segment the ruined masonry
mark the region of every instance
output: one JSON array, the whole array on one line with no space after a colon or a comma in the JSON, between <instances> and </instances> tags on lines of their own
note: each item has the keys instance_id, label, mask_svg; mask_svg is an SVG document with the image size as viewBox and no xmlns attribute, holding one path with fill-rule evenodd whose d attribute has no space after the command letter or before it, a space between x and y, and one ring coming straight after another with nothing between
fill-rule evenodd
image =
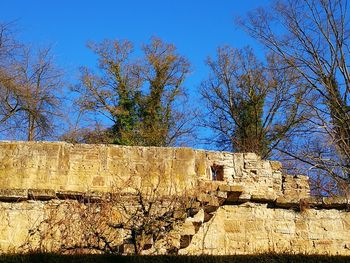
<instances>
[{"instance_id":1,"label":"ruined masonry","mask_svg":"<svg viewBox=\"0 0 350 263\"><path fill-rule=\"evenodd\" d=\"M206 151L183 148L132 147L109 145L70 144L62 142L20 142L0 141L0 253L23 252L33 229L48 218L49 211L61 204L69 207L84 200L97 200L102 194L111 192L112 187L130 179L133 183L124 188L125 193L135 186L157 186L165 192L181 194L189 192L196 192L197 209L186 217L176 231L178 239L176 245L176 254L189 255L210 254L219 255L264 253L264 252L350 255L350 222L349 201L345 198L318 198L310 197L308 177L300 175L292 176L283 174L281 164L275 161L262 160L253 153L235 153ZM128 244L123 243L125 238L121 237L119 241L124 253L128 253ZM47 251L54 251L58 247L51 244L46 247ZM168 253L161 249L156 253ZM65 242L62 237L56 242Z\"/></svg>"}]
</instances>

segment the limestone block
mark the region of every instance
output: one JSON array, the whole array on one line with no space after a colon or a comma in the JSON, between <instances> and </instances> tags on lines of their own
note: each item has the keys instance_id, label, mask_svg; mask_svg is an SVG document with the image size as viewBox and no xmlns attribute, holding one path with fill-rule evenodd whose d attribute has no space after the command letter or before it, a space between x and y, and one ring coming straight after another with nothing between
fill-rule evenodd
<instances>
[{"instance_id":1,"label":"limestone block","mask_svg":"<svg viewBox=\"0 0 350 263\"><path fill-rule=\"evenodd\" d=\"M243 228L241 222L241 229L255 236L259 234L255 233L253 232L258 232L260 233L265 230L265 221L261 219L253 219L255 220L250 219L244 221Z\"/></svg>"},{"instance_id":2,"label":"limestone block","mask_svg":"<svg viewBox=\"0 0 350 263\"><path fill-rule=\"evenodd\" d=\"M344 213L344 217L342 218L343 222L343 224L344 230L350 233L350 217L349 213L345 214L347 213Z\"/></svg>"},{"instance_id":3,"label":"limestone block","mask_svg":"<svg viewBox=\"0 0 350 263\"><path fill-rule=\"evenodd\" d=\"M193 149L189 148L177 148L175 151L175 158L179 160L190 160L195 159L195 151Z\"/></svg>"},{"instance_id":4,"label":"limestone block","mask_svg":"<svg viewBox=\"0 0 350 263\"><path fill-rule=\"evenodd\" d=\"M225 192L229 192L231 188L229 185L225 183L226 184L219 184L218 189L220 191Z\"/></svg>"},{"instance_id":5,"label":"limestone block","mask_svg":"<svg viewBox=\"0 0 350 263\"><path fill-rule=\"evenodd\" d=\"M251 160L256 161L260 159L255 153L244 153L243 155L245 160Z\"/></svg>"},{"instance_id":6,"label":"limestone block","mask_svg":"<svg viewBox=\"0 0 350 263\"><path fill-rule=\"evenodd\" d=\"M210 192L217 191L219 186L219 182L208 180L204 180L202 179L198 181L198 192Z\"/></svg>"},{"instance_id":7,"label":"limestone block","mask_svg":"<svg viewBox=\"0 0 350 263\"><path fill-rule=\"evenodd\" d=\"M180 248L180 244L181 234L180 235L179 231L173 230L166 235L166 243L171 247Z\"/></svg>"},{"instance_id":8,"label":"limestone block","mask_svg":"<svg viewBox=\"0 0 350 263\"><path fill-rule=\"evenodd\" d=\"M211 195L203 193L200 193L197 198L198 201L202 203L209 203L209 202L211 199L212 198Z\"/></svg>"},{"instance_id":9,"label":"limestone block","mask_svg":"<svg viewBox=\"0 0 350 263\"><path fill-rule=\"evenodd\" d=\"M186 220L184 224L181 227L181 235L185 235L189 236L191 235L195 235L197 231L195 230L198 230L195 224L195 222L188 220Z\"/></svg>"},{"instance_id":10,"label":"limestone block","mask_svg":"<svg viewBox=\"0 0 350 263\"><path fill-rule=\"evenodd\" d=\"M195 161L195 171L198 177L206 178L210 175L207 175L207 171L206 173L207 167L206 156L204 151L196 151L195 154L196 154Z\"/></svg>"},{"instance_id":11,"label":"limestone block","mask_svg":"<svg viewBox=\"0 0 350 263\"><path fill-rule=\"evenodd\" d=\"M233 156L233 160L235 173L234 174L234 178L242 177L243 173L242 172L244 168L244 157L242 153L235 153Z\"/></svg>"},{"instance_id":12,"label":"limestone block","mask_svg":"<svg viewBox=\"0 0 350 263\"><path fill-rule=\"evenodd\" d=\"M271 167L274 172L276 171L280 171L282 169L282 165L281 162L277 161L270 161L270 163Z\"/></svg>"},{"instance_id":13,"label":"limestone block","mask_svg":"<svg viewBox=\"0 0 350 263\"><path fill-rule=\"evenodd\" d=\"M229 191L229 192L234 193L242 193L244 189L245 188L239 185L231 185Z\"/></svg>"},{"instance_id":14,"label":"limestone block","mask_svg":"<svg viewBox=\"0 0 350 263\"><path fill-rule=\"evenodd\" d=\"M194 217L189 217L185 220L188 221L202 223L204 222L204 218L205 214L203 209L199 209L197 213L194 215L192 216Z\"/></svg>"},{"instance_id":15,"label":"limestone block","mask_svg":"<svg viewBox=\"0 0 350 263\"><path fill-rule=\"evenodd\" d=\"M276 199L276 203L275 203L277 207L288 208L296 208L300 206L300 200L298 199L293 199L287 198L283 196L281 196Z\"/></svg>"},{"instance_id":16,"label":"limestone block","mask_svg":"<svg viewBox=\"0 0 350 263\"><path fill-rule=\"evenodd\" d=\"M249 202L251 199L251 194L244 192L243 193L239 195L237 201L242 202Z\"/></svg>"},{"instance_id":17,"label":"limestone block","mask_svg":"<svg viewBox=\"0 0 350 263\"><path fill-rule=\"evenodd\" d=\"M261 163L257 161L253 160L245 160L244 163L244 169L255 170L251 172L257 173L257 169L263 168L261 167Z\"/></svg>"},{"instance_id":18,"label":"limestone block","mask_svg":"<svg viewBox=\"0 0 350 263\"><path fill-rule=\"evenodd\" d=\"M293 221L289 221L283 220L285 221L276 221L273 223L274 231L277 233L286 234L289 236L293 236L295 233L295 225Z\"/></svg>"},{"instance_id":19,"label":"limestone block","mask_svg":"<svg viewBox=\"0 0 350 263\"><path fill-rule=\"evenodd\" d=\"M224 228L227 233L233 232L232 233L240 232L244 232L244 229L242 227L242 221L240 220L236 220L232 219L234 220L225 220L224 223Z\"/></svg>"},{"instance_id":20,"label":"limestone block","mask_svg":"<svg viewBox=\"0 0 350 263\"><path fill-rule=\"evenodd\" d=\"M288 239L281 237L280 238L276 237L274 238L273 239L273 243L272 241L273 246L273 250L278 253L285 253L291 250L291 241Z\"/></svg>"},{"instance_id":21,"label":"limestone block","mask_svg":"<svg viewBox=\"0 0 350 263\"><path fill-rule=\"evenodd\" d=\"M264 160L259 161L261 162L262 171L263 171L262 175L265 176L271 176L272 172L272 169L270 161Z\"/></svg>"},{"instance_id":22,"label":"limestone block","mask_svg":"<svg viewBox=\"0 0 350 263\"><path fill-rule=\"evenodd\" d=\"M215 191L215 196L220 199L227 199L227 192L221 191L217 191L216 193Z\"/></svg>"}]
</instances>

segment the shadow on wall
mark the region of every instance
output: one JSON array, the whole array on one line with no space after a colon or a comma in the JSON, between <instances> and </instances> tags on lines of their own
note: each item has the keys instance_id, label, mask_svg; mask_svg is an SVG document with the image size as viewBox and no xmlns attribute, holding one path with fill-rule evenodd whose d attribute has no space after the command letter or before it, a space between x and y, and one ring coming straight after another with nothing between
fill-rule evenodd
<instances>
[{"instance_id":1,"label":"shadow on wall","mask_svg":"<svg viewBox=\"0 0 350 263\"><path fill-rule=\"evenodd\" d=\"M272 254L250 255L224 256L207 256L209 255L201 256L125 256L103 255L68 255L46 254L27 254L25 255L4 255L0 256L0 262L24 263L29 262L36 262L44 263L48 262L63 263L73 262L92 263L124 262L135 263L151 262L156 263L168 262L175 263L181 262L192 263L239 263L250 262L254 263L265 262L274 263L293 262L297 263L301 262L316 263L324 263L328 262L337 263L350 262L350 257L342 256L326 256L306 255L284 254Z\"/></svg>"}]
</instances>

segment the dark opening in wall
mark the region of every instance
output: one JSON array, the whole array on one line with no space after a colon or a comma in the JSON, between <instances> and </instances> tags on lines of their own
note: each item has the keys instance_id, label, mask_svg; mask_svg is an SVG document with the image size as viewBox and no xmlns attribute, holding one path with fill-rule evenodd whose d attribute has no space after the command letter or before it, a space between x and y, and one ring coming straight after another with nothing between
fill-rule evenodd
<instances>
[{"instance_id":1,"label":"dark opening in wall","mask_svg":"<svg viewBox=\"0 0 350 263\"><path fill-rule=\"evenodd\" d=\"M211 166L211 170L212 178L213 181L223 181L224 179L224 170L222 165L217 165L215 164Z\"/></svg>"}]
</instances>

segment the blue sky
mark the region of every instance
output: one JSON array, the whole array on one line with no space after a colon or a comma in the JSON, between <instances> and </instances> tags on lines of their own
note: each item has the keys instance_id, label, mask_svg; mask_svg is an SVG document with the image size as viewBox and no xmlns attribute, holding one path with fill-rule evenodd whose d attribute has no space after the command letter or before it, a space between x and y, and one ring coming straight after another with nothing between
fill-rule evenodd
<instances>
[{"instance_id":1,"label":"blue sky","mask_svg":"<svg viewBox=\"0 0 350 263\"><path fill-rule=\"evenodd\" d=\"M244 16L248 11L261 6L267 5L270 1L264 0L177 0L170 1L160 0L114 0L101 0L97 1L87 0L59 0L53 1L45 0L3 0L0 9L0 22L15 21L19 39L37 47L51 45L58 65L64 69L67 81L73 84L77 82L79 66L86 66L92 67L96 65L96 58L86 46L87 41L100 41L104 39L128 39L134 43L136 49L149 40L152 36L156 36L167 42L175 44L179 53L187 57L192 65L192 71L185 84L193 100L199 99L196 90L201 82L207 75L207 69L203 61L209 56L214 56L217 46L228 45L239 48L248 45L260 50L256 43L234 24L234 17L239 16Z\"/></svg>"},{"instance_id":2,"label":"blue sky","mask_svg":"<svg viewBox=\"0 0 350 263\"><path fill-rule=\"evenodd\" d=\"M191 86L196 86L205 77L206 71L204 60L209 55L213 55L217 46L227 44L236 47L241 47L248 44L254 45L253 41L243 32L234 25L234 16L243 15L251 9L266 4L270 1L262 0L247 0L243 1L233 0L175 0L171 1L153 0L142 1L138 0L102 0L98 1L86 0L63 0L57 1L31 0L5 0L1 2L0 21L17 21L18 36L23 40L39 46L51 44L57 60L60 66L66 69L69 79L74 81L78 66L86 65L90 66L95 65L96 59L86 47L86 42L90 40L95 41L100 41L106 38L113 39L128 39L135 43L136 47L149 40L151 36L157 36L166 41L176 45L180 53L186 56L191 61L193 72L186 83Z\"/></svg>"}]
</instances>

